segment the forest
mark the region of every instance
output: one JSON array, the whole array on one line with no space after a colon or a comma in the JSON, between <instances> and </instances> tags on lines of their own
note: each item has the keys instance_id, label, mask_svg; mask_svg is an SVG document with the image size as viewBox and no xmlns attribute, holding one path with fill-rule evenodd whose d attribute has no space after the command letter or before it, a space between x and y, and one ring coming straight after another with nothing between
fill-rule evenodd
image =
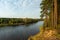
<instances>
[{"instance_id":1,"label":"forest","mask_svg":"<svg viewBox=\"0 0 60 40\"><path fill-rule=\"evenodd\" d=\"M39 19L27 18L0 18L0 26L13 26L22 25L35 23L39 21L43 21L43 19Z\"/></svg>"},{"instance_id":2,"label":"forest","mask_svg":"<svg viewBox=\"0 0 60 40\"><path fill-rule=\"evenodd\" d=\"M27 40L60 40L60 7L59 9L60 5L60 0L42 0L41 5L40 3L41 8L40 6L41 10L41 16L40 14L41 18L45 17L43 26L41 27L40 28L40 32L34 36L32 36Z\"/></svg>"}]
</instances>

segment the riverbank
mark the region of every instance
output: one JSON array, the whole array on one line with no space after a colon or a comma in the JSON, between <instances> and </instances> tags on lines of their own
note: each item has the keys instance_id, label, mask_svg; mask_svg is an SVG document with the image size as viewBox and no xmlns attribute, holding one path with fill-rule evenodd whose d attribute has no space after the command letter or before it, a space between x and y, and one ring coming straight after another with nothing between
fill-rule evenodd
<instances>
[{"instance_id":1,"label":"riverbank","mask_svg":"<svg viewBox=\"0 0 60 40\"><path fill-rule=\"evenodd\" d=\"M26 18L0 18L0 26L15 26L22 25L26 25L34 23L37 23L38 21L42 21L42 19L38 19Z\"/></svg>"},{"instance_id":2,"label":"riverbank","mask_svg":"<svg viewBox=\"0 0 60 40\"><path fill-rule=\"evenodd\" d=\"M37 34L33 36L31 36L27 39L30 40L60 40L60 35L57 31L56 29L51 29L46 27L46 29L44 31L42 27L42 30L40 27L40 32Z\"/></svg>"},{"instance_id":3,"label":"riverbank","mask_svg":"<svg viewBox=\"0 0 60 40\"><path fill-rule=\"evenodd\" d=\"M0 24L0 27L9 26L16 26L25 25L34 24L32 23L13 23L15 24L12 23L10 24ZM37 23L36 21L35 23Z\"/></svg>"},{"instance_id":4,"label":"riverbank","mask_svg":"<svg viewBox=\"0 0 60 40\"><path fill-rule=\"evenodd\" d=\"M21 24L0 24L0 27L9 26L14 26L23 25L23 23L19 23Z\"/></svg>"}]
</instances>

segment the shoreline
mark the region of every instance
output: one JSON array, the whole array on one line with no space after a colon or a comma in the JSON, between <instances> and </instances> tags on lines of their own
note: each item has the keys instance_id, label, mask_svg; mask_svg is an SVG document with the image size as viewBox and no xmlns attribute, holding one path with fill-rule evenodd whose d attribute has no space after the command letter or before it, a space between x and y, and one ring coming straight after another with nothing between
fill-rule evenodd
<instances>
[{"instance_id":1,"label":"shoreline","mask_svg":"<svg viewBox=\"0 0 60 40\"><path fill-rule=\"evenodd\" d=\"M0 27L9 26L14 26L25 25L34 24L32 23L16 23L12 24L0 24ZM33 22L36 23L38 22Z\"/></svg>"}]
</instances>

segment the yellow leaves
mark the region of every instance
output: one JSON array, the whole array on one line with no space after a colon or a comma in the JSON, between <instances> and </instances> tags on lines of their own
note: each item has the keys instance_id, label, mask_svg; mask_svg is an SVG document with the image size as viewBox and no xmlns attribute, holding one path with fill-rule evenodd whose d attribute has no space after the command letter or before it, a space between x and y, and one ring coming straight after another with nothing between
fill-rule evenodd
<instances>
[{"instance_id":1,"label":"yellow leaves","mask_svg":"<svg viewBox=\"0 0 60 40\"><path fill-rule=\"evenodd\" d=\"M45 37L49 37L53 36L56 32L53 30L47 30L49 31L45 31L44 36Z\"/></svg>"}]
</instances>

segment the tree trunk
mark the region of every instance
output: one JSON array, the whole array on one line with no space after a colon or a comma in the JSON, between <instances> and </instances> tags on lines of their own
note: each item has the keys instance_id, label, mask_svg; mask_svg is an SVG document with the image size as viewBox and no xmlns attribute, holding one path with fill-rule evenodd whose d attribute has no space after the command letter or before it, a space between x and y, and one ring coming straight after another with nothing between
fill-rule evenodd
<instances>
[{"instance_id":1,"label":"tree trunk","mask_svg":"<svg viewBox=\"0 0 60 40\"><path fill-rule=\"evenodd\" d=\"M54 26L56 29L57 25L57 0L54 0Z\"/></svg>"},{"instance_id":2,"label":"tree trunk","mask_svg":"<svg viewBox=\"0 0 60 40\"><path fill-rule=\"evenodd\" d=\"M53 11L53 7L51 11L51 17L50 15L51 19L50 27L53 27L54 26L54 22L53 15L54 17Z\"/></svg>"}]
</instances>

